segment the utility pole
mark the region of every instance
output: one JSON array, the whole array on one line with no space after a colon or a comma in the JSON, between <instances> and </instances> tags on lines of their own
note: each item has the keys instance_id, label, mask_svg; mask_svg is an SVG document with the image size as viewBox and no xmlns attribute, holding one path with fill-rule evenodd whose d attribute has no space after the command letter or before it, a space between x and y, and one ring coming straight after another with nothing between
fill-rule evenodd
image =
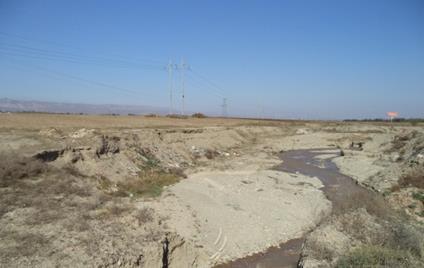
<instances>
[{"instance_id":1,"label":"utility pole","mask_svg":"<svg viewBox=\"0 0 424 268\"><path fill-rule=\"evenodd\" d=\"M185 113L185 70L187 67L187 65L185 63L183 57L181 60L180 71L181 87L182 101L181 114L184 115Z\"/></svg>"},{"instance_id":2,"label":"utility pole","mask_svg":"<svg viewBox=\"0 0 424 268\"><path fill-rule=\"evenodd\" d=\"M227 102L227 98L223 98L222 109L222 117L227 117L228 113L227 115L227 106L228 108Z\"/></svg>"},{"instance_id":3,"label":"utility pole","mask_svg":"<svg viewBox=\"0 0 424 268\"><path fill-rule=\"evenodd\" d=\"M173 114L173 78L173 71L174 67L172 63L172 60L169 60L169 62L167 66L168 73L169 91L170 100L169 109L169 113L170 115Z\"/></svg>"}]
</instances>

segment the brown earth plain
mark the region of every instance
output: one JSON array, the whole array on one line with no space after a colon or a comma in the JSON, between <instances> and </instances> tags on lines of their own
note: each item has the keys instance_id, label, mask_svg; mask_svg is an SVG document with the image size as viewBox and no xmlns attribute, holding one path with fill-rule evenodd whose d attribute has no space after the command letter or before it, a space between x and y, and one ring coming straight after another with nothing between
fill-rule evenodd
<instances>
[{"instance_id":1,"label":"brown earth plain","mask_svg":"<svg viewBox=\"0 0 424 268\"><path fill-rule=\"evenodd\" d=\"M0 118L0 267L294 267L424 267L424 125L416 123L263 120L220 118L178 118L137 116L65 115L26 113L1 113ZM319 171L330 165L361 191L352 191L341 198L332 198L330 192L337 193L341 184L326 184L325 177L300 169L294 172L278 168L292 152L308 152ZM282 247L288 242L302 237L294 265L280 259L281 266L253 264L259 253L265 258L270 249ZM311 154L320 149L320 154Z\"/></svg>"}]
</instances>

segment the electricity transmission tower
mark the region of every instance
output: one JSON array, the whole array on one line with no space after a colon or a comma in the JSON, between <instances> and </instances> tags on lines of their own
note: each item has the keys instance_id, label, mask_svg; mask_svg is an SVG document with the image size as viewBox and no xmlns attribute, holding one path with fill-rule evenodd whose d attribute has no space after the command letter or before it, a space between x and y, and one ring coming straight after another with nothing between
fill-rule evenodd
<instances>
[{"instance_id":1,"label":"electricity transmission tower","mask_svg":"<svg viewBox=\"0 0 424 268\"><path fill-rule=\"evenodd\" d=\"M168 75L169 89L169 95L170 99L169 108L169 114L173 114L173 89L174 85L173 78L173 72L174 66L171 59L169 62L167 66Z\"/></svg>"},{"instance_id":2,"label":"electricity transmission tower","mask_svg":"<svg viewBox=\"0 0 424 268\"><path fill-rule=\"evenodd\" d=\"M184 115L185 113L185 70L188 69L188 65L184 62L184 59L181 59L181 63L179 67L181 84L181 94L182 99L181 114Z\"/></svg>"},{"instance_id":3,"label":"electricity transmission tower","mask_svg":"<svg viewBox=\"0 0 424 268\"><path fill-rule=\"evenodd\" d=\"M227 102L227 98L223 98L222 109L222 117L226 117L228 116L228 112L227 110L228 106Z\"/></svg>"}]
</instances>

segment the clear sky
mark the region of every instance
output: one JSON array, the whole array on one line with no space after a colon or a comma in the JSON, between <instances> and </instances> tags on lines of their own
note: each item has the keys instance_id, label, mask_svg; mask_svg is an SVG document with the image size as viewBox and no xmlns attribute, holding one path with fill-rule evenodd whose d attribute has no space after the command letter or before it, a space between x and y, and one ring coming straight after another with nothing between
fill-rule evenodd
<instances>
[{"instance_id":1,"label":"clear sky","mask_svg":"<svg viewBox=\"0 0 424 268\"><path fill-rule=\"evenodd\" d=\"M167 107L169 102L168 89L168 74L165 67L170 58L179 63L183 57L191 69L186 71L186 110L220 114L223 95L228 98L228 110L230 115L328 119L384 117L386 111L398 111L402 117L424 117L424 0L353 0L239 1L232 0L196 1L104 1L74 0L70 1L48 0L0 0L0 97L28 100L151 105ZM174 69L176 90L173 94L179 94L180 86L178 71Z\"/></svg>"}]
</instances>

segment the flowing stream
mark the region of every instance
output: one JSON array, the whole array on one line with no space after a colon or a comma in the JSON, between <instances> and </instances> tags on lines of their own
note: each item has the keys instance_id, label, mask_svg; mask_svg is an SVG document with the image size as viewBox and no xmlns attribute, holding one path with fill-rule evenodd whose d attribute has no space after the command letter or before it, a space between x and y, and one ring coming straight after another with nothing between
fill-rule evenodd
<instances>
[{"instance_id":1,"label":"flowing stream","mask_svg":"<svg viewBox=\"0 0 424 268\"><path fill-rule=\"evenodd\" d=\"M280 158L284 161L275 169L290 173L298 173L320 179L324 186L321 189L332 203L333 209L332 213L339 213L343 211L344 203L347 196L360 192L367 194L372 194L371 192L360 186L351 178L341 173L337 167L332 161L333 158L339 157L338 152L331 148L327 149L294 150L281 153ZM273 247L262 253L259 253L249 256L224 264L216 266L215 268L272 268L297 267L301 252L302 246L305 240L305 236L290 240L282 244L278 247ZM318 156L332 154L332 156L319 159Z\"/></svg>"}]
</instances>

